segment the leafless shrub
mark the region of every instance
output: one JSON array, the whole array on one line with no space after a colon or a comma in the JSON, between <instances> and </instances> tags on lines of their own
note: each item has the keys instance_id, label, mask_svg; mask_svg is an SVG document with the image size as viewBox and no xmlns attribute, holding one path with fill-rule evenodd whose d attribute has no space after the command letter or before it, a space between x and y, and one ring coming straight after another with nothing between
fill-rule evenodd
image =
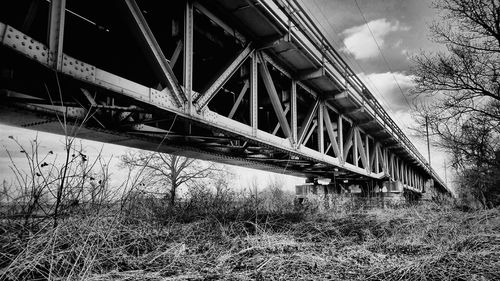
<instances>
[{"instance_id":1,"label":"leafless shrub","mask_svg":"<svg viewBox=\"0 0 500 281\"><path fill-rule=\"evenodd\" d=\"M29 142L29 146L25 146L15 138L10 137L17 146L18 152L7 150L7 154L11 161L10 167L13 175L13 182L9 185L5 180L2 192L2 215L7 221L22 227L28 231L36 231L38 226L48 220L52 220L53 224L57 224L58 219L66 217L77 210L90 210L105 203L108 197L108 189L109 172L105 162L99 154L93 159L89 159L82 146L72 146L65 153L67 157L61 161L52 150L42 154L39 140L36 138ZM20 153L24 158L25 163L17 163L12 153ZM28 168L23 170L24 165Z\"/></svg>"}]
</instances>

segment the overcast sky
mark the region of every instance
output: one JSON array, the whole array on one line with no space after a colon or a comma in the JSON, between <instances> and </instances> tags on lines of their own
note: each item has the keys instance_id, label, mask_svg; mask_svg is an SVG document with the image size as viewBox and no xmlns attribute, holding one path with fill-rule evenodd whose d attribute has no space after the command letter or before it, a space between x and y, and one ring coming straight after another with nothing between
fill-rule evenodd
<instances>
[{"instance_id":1,"label":"overcast sky","mask_svg":"<svg viewBox=\"0 0 500 281\"><path fill-rule=\"evenodd\" d=\"M408 128L414 125L409 107L395 81L397 80L405 96L413 85L412 78L409 74L410 61L408 57L422 50L432 51L440 48L428 40L428 26L436 15L430 7L430 0L357 0L371 30L369 30L354 0L299 0L324 32L334 47L342 53L347 61L363 80L387 111L406 133L423 155L427 158L426 145L422 136L412 136ZM37 135L38 132L0 125L0 144L3 148L0 154L0 176L10 178L9 163L5 149L12 151L16 161L22 164L21 155L9 136L14 136L24 144ZM255 178L263 185L271 178L278 175L248 169L231 167L235 175L236 185L245 186ZM124 153L131 148L88 141L82 141L90 155L95 155L102 147L106 158L115 157ZM62 137L39 132L38 137L43 151L53 150L63 152ZM431 147L433 168L444 178L444 153ZM294 185L303 183L304 179L279 175L287 187L293 189ZM389 65L385 63L372 36L372 33L386 58ZM120 169L115 169L115 175L121 175ZM116 159L111 163L118 163ZM447 177L450 178L450 170Z\"/></svg>"}]
</instances>

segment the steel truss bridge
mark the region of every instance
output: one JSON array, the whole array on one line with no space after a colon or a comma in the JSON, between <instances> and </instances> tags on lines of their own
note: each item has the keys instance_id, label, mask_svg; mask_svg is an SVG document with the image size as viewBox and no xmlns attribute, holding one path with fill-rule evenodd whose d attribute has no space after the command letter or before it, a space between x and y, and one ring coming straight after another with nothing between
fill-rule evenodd
<instances>
[{"instance_id":1,"label":"steel truss bridge","mask_svg":"<svg viewBox=\"0 0 500 281\"><path fill-rule=\"evenodd\" d=\"M60 134L74 134L81 138L149 150L153 150L240 166L311 178L324 178L369 184L378 181L400 181L406 189L422 193L431 178L436 190L447 194L447 187L353 71L331 45L313 21L296 0L260 0L162 1L128 0L103 1L93 0L6 0L0 6L0 122L16 126ZM71 126L65 128L60 124L63 119Z\"/></svg>"}]
</instances>

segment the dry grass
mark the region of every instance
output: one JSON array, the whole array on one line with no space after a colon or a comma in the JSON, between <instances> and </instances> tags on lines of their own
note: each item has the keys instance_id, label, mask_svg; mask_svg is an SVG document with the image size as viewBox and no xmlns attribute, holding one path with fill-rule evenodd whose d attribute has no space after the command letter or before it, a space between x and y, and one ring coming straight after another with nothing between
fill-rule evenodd
<instances>
[{"instance_id":1,"label":"dry grass","mask_svg":"<svg viewBox=\"0 0 500 281\"><path fill-rule=\"evenodd\" d=\"M214 218L205 218L191 223L165 222L161 224L127 218L122 216L92 217L74 217L65 220L55 229L49 228L31 234L27 237L18 237L14 230L1 233L1 258L0 280L32 280L36 279L67 280L349 280L500 280L500 213L498 209L470 213L433 205L422 205L395 209L374 209L362 212L313 214L301 221L272 217L256 221L220 221Z\"/></svg>"}]
</instances>

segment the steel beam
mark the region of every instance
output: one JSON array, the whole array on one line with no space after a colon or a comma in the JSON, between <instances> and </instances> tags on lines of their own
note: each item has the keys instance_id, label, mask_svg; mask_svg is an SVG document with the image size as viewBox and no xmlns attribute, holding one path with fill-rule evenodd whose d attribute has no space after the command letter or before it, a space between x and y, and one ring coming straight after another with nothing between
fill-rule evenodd
<instances>
[{"instance_id":1,"label":"steel beam","mask_svg":"<svg viewBox=\"0 0 500 281\"><path fill-rule=\"evenodd\" d=\"M52 0L50 3L49 24L48 29L48 37L49 57L49 66L50 66L58 71L62 71L63 53L64 30L65 22L66 0Z\"/></svg>"},{"instance_id":2,"label":"steel beam","mask_svg":"<svg viewBox=\"0 0 500 281\"><path fill-rule=\"evenodd\" d=\"M198 1L195 1L193 4L196 9L206 16L213 22L219 26L226 32L231 35L235 37L236 39L244 44L246 43L246 39L242 34L218 17L204 6Z\"/></svg>"},{"instance_id":3,"label":"steel beam","mask_svg":"<svg viewBox=\"0 0 500 281\"><path fill-rule=\"evenodd\" d=\"M328 110L325 110L323 115L325 124L330 141L332 147L334 152L335 156L340 159L340 162L342 162L343 158L341 153L340 152L339 146L333 129L332 123Z\"/></svg>"},{"instance_id":4,"label":"steel beam","mask_svg":"<svg viewBox=\"0 0 500 281\"><path fill-rule=\"evenodd\" d=\"M291 138L291 130L285 115L277 92L275 87L270 73L265 61L261 55L259 55L261 62L259 66L259 70L260 74L265 86L272 105L281 127L286 138L289 138L292 143L293 141Z\"/></svg>"},{"instance_id":5,"label":"steel beam","mask_svg":"<svg viewBox=\"0 0 500 281\"><path fill-rule=\"evenodd\" d=\"M233 118L233 117L243 98L245 94L249 87L249 82L250 81L246 80L235 102L228 116L229 118Z\"/></svg>"},{"instance_id":6,"label":"steel beam","mask_svg":"<svg viewBox=\"0 0 500 281\"><path fill-rule=\"evenodd\" d=\"M258 72L258 61L257 57L254 52L251 56L250 65L250 110L249 108L250 116L250 125L252 128L252 136L256 136L258 128L258 76L257 78Z\"/></svg>"},{"instance_id":7,"label":"steel beam","mask_svg":"<svg viewBox=\"0 0 500 281\"><path fill-rule=\"evenodd\" d=\"M376 147L377 143L374 143L374 147L371 148L371 151L368 156L370 160L369 159L370 167L372 172L375 172L375 168L377 164L375 160L376 160L376 154L377 152Z\"/></svg>"},{"instance_id":8,"label":"steel beam","mask_svg":"<svg viewBox=\"0 0 500 281\"><path fill-rule=\"evenodd\" d=\"M398 164L399 166L399 161L397 157L394 157L394 180L398 181L399 179L399 171Z\"/></svg>"},{"instance_id":9,"label":"steel beam","mask_svg":"<svg viewBox=\"0 0 500 281\"><path fill-rule=\"evenodd\" d=\"M343 154L344 152L343 157L345 159L347 159L348 153L351 148L353 144L354 126L352 126L349 131L347 138L344 141ZM357 161L352 161L355 162Z\"/></svg>"},{"instance_id":10,"label":"steel beam","mask_svg":"<svg viewBox=\"0 0 500 281\"><path fill-rule=\"evenodd\" d=\"M278 123L273 130L272 134L275 135L276 135L278 131L281 126L279 122ZM290 108L289 104L288 106L287 104L285 107L284 113L285 115L289 112Z\"/></svg>"},{"instance_id":11,"label":"steel beam","mask_svg":"<svg viewBox=\"0 0 500 281\"><path fill-rule=\"evenodd\" d=\"M196 98L195 102L198 108L198 112L202 110L218 92L223 86L232 76L253 52L254 50L251 43L249 43L240 52L222 72L210 85L201 95Z\"/></svg>"},{"instance_id":12,"label":"steel beam","mask_svg":"<svg viewBox=\"0 0 500 281\"><path fill-rule=\"evenodd\" d=\"M329 151L332 147L332 143L330 142L327 147L324 153L327 154L328 154Z\"/></svg>"},{"instance_id":13,"label":"steel beam","mask_svg":"<svg viewBox=\"0 0 500 281\"><path fill-rule=\"evenodd\" d=\"M35 17L38 11L38 6L39 8L40 1L36 0L32 0L29 7L28 11L23 22L22 28L21 30L26 33L28 33L31 27Z\"/></svg>"},{"instance_id":14,"label":"steel beam","mask_svg":"<svg viewBox=\"0 0 500 281\"><path fill-rule=\"evenodd\" d=\"M298 80L303 81L321 78L326 76L325 69L323 68L319 68L321 69L316 69L312 70L304 71L300 74Z\"/></svg>"},{"instance_id":15,"label":"steel beam","mask_svg":"<svg viewBox=\"0 0 500 281\"><path fill-rule=\"evenodd\" d=\"M311 127L304 139L302 143L303 145L307 144L308 141L312 135L314 131L317 126L317 122L318 121L314 120L311 125Z\"/></svg>"},{"instance_id":16,"label":"steel beam","mask_svg":"<svg viewBox=\"0 0 500 281\"><path fill-rule=\"evenodd\" d=\"M185 9L184 14L184 29L183 56L183 81L184 91L187 101L187 113L192 115L193 105L193 58L194 52L193 45L194 37L193 31L194 25L193 10L193 6L191 1L186 1Z\"/></svg>"},{"instance_id":17,"label":"steel beam","mask_svg":"<svg viewBox=\"0 0 500 281\"><path fill-rule=\"evenodd\" d=\"M339 151L338 157L341 159L341 163L344 164L345 162L344 154L343 137L343 116L339 114L338 118L337 131Z\"/></svg>"},{"instance_id":18,"label":"steel beam","mask_svg":"<svg viewBox=\"0 0 500 281\"><path fill-rule=\"evenodd\" d=\"M180 40L179 40L169 62L170 67L173 69L180 55L180 54L183 50L183 42Z\"/></svg>"},{"instance_id":19,"label":"steel beam","mask_svg":"<svg viewBox=\"0 0 500 281\"><path fill-rule=\"evenodd\" d=\"M403 182L406 184L408 184L408 167L405 162L404 164L403 162Z\"/></svg>"},{"instance_id":20,"label":"steel beam","mask_svg":"<svg viewBox=\"0 0 500 281\"><path fill-rule=\"evenodd\" d=\"M405 165L404 161L401 160L400 167L400 179L403 183L404 182L406 181L405 176L405 171L404 169Z\"/></svg>"},{"instance_id":21,"label":"steel beam","mask_svg":"<svg viewBox=\"0 0 500 281\"><path fill-rule=\"evenodd\" d=\"M395 155L392 153L391 152L390 159L390 171L391 177L394 181L395 179L395 171L394 167Z\"/></svg>"},{"instance_id":22,"label":"steel beam","mask_svg":"<svg viewBox=\"0 0 500 281\"><path fill-rule=\"evenodd\" d=\"M368 167L367 158L365 152L365 147L364 147L362 138L360 133L359 128L356 127L354 136L355 138L356 149L357 153L361 159L361 161L365 169L367 169L367 171L369 171ZM358 164L357 161L356 164Z\"/></svg>"},{"instance_id":23,"label":"steel beam","mask_svg":"<svg viewBox=\"0 0 500 281\"><path fill-rule=\"evenodd\" d=\"M133 21L131 25L137 37L142 44L141 45L148 55L148 58L160 81L161 84L171 90L174 99L178 107L182 106L184 101L187 101L187 97L182 91L178 82L168 61L165 57L161 49L147 23L147 22L135 0L125 0L125 3L132 17Z\"/></svg>"},{"instance_id":24,"label":"steel beam","mask_svg":"<svg viewBox=\"0 0 500 281\"><path fill-rule=\"evenodd\" d=\"M389 168L388 161L388 152L387 148L384 147L383 149L384 161L384 171L387 175L388 171L388 166Z\"/></svg>"},{"instance_id":25,"label":"steel beam","mask_svg":"<svg viewBox=\"0 0 500 281\"><path fill-rule=\"evenodd\" d=\"M291 126L293 143L297 144L297 93L297 84L296 80L292 80L291 87L291 102L290 100L291 108Z\"/></svg>"},{"instance_id":26,"label":"steel beam","mask_svg":"<svg viewBox=\"0 0 500 281\"><path fill-rule=\"evenodd\" d=\"M302 123L301 127L298 134L298 142L296 143L300 144L303 143L304 138L307 133L309 128L313 121L314 117L315 114L319 105L319 100L316 100L314 104L310 107L308 112L305 118Z\"/></svg>"},{"instance_id":27,"label":"steel beam","mask_svg":"<svg viewBox=\"0 0 500 281\"><path fill-rule=\"evenodd\" d=\"M324 115L324 103L322 102L320 102L318 106L318 111L317 118L318 128L317 133L318 151L323 154L324 152L324 121L323 123Z\"/></svg>"},{"instance_id":28,"label":"steel beam","mask_svg":"<svg viewBox=\"0 0 500 281\"><path fill-rule=\"evenodd\" d=\"M89 102L90 102L91 106L93 106L97 105L97 104L94 98L87 89L82 88L80 89Z\"/></svg>"},{"instance_id":29,"label":"steel beam","mask_svg":"<svg viewBox=\"0 0 500 281\"><path fill-rule=\"evenodd\" d=\"M369 138L367 133L365 136L365 150L366 160L367 166L364 166L367 168L368 172L371 172L371 170L370 153Z\"/></svg>"}]
</instances>

